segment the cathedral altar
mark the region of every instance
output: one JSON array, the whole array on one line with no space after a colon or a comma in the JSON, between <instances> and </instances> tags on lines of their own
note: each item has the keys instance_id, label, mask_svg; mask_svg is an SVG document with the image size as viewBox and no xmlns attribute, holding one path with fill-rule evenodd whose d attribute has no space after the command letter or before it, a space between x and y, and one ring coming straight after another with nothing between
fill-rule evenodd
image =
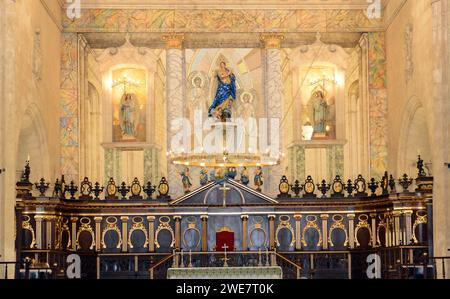
<instances>
[{"instance_id":1,"label":"cathedral altar","mask_svg":"<svg viewBox=\"0 0 450 299\"><path fill-rule=\"evenodd\" d=\"M422 1L311 0L305 1L233 1L228 4L217 1L180 1L161 2L150 0L17 1L0 1L1 66L0 111L0 203L0 275L21 277L82 278L162 278L223 273L261 276L267 268L283 278L414 278L432 271L433 278L448 274L449 215L448 85L449 71L448 0Z\"/></svg>"},{"instance_id":2,"label":"cathedral altar","mask_svg":"<svg viewBox=\"0 0 450 299\"><path fill-rule=\"evenodd\" d=\"M162 278L186 276L199 277L207 274L227 273L232 277L252 274L255 278L265 273L271 277L280 275L284 278L318 278L333 274L347 278L364 276L365 271L355 262L375 253L384 257L383 269L388 269L398 262L396 258L400 255L403 263L412 263L420 261L422 254L429 251L431 216L429 206L433 179L425 176L420 158L416 192L410 191L413 180L406 175L398 180L386 173L380 181L373 179L367 181L361 176L345 183L338 175L329 185L326 181L316 183L310 175L304 182L290 182L284 175L279 182L279 195L271 197L232 178L217 179L180 197L172 197L169 182L163 177L156 187L150 182L141 185L137 178L130 184L116 184L112 178L104 188L86 178L79 185L62 179L55 182L53 195L47 194L50 185L43 180L34 185L29 182L31 167L27 164L17 185L17 243L20 247L18 257L49 264L55 274L66 267L66 257L74 253L80 256L82 263L81 274L85 278L140 277Z\"/></svg>"}]
</instances>

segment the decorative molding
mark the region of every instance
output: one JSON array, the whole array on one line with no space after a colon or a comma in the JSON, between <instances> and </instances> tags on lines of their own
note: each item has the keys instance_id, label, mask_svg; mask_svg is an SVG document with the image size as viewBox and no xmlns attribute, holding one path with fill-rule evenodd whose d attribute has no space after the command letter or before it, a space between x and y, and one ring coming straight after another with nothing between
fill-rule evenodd
<instances>
[{"instance_id":1,"label":"decorative molding","mask_svg":"<svg viewBox=\"0 0 450 299\"><path fill-rule=\"evenodd\" d=\"M63 14L63 25L64 31L71 32L159 32L163 33L176 32L255 32L259 33L294 32L369 32L384 31L384 24L383 19L369 18L364 9L317 9L313 10L299 9L278 9L274 10L252 9L247 10L235 9L225 9L211 9L207 10L191 9L187 10L175 9L124 9L82 9L81 18L73 20Z\"/></svg>"}]
</instances>

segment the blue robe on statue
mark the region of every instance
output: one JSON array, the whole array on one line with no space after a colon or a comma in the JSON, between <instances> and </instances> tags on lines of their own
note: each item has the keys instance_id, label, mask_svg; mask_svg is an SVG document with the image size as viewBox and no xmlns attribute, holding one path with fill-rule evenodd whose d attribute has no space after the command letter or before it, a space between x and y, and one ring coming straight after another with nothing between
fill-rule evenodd
<instances>
[{"instance_id":1,"label":"blue robe on statue","mask_svg":"<svg viewBox=\"0 0 450 299\"><path fill-rule=\"evenodd\" d=\"M230 74L230 82L229 84L222 82L221 78L217 74L218 86L216 94L216 95L212 104L208 111L209 112L209 116L212 116L214 110L230 98L234 101L236 98L236 78L234 74Z\"/></svg>"}]
</instances>

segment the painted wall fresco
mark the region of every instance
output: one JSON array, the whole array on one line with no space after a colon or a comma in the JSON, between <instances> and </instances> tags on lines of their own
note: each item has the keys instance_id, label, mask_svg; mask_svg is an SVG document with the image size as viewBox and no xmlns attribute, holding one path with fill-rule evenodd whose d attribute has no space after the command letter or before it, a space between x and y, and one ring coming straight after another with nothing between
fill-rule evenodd
<instances>
[{"instance_id":1,"label":"painted wall fresco","mask_svg":"<svg viewBox=\"0 0 450 299\"><path fill-rule=\"evenodd\" d=\"M369 33L369 91L370 103L369 107L370 127L370 139L371 161L371 175L380 178L387 169L387 101L386 58L385 33Z\"/></svg>"},{"instance_id":2,"label":"painted wall fresco","mask_svg":"<svg viewBox=\"0 0 450 299\"><path fill-rule=\"evenodd\" d=\"M78 38L77 34L69 33L64 33L61 40L62 44L61 63L61 99L60 134L61 156L61 172L67 176L66 180L78 180L79 164L79 142L78 97Z\"/></svg>"},{"instance_id":3,"label":"painted wall fresco","mask_svg":"<svg viewBox=\"0 0 450 299\"><path fill-rule=\"evenodd\" d=\"M158 10L130 9L126 10L104 9L88 9L82 11L80 18L71 20L64 13L63 27L66 32L131 32L135 31L144 32L264 32L301 32L308 31L312 32L323 31L354 31L358 32L371 31L380 31L383 27L383 19L368 18L364 10L339 9L331 10L236 10L229 9L221 10Z\"/></svg>"}]
</instances>

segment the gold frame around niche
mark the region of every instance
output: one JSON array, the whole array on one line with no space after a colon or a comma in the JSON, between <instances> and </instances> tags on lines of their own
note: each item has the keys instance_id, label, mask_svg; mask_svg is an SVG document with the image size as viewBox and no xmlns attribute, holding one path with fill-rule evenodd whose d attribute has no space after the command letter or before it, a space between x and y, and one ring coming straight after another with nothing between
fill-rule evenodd
<instances>
[{"instance_id":1,"label":"gold frame around niche","mask_svg":"<svg viewBox=\"0 0 450 299\"><path fill-rule=\"evenodd\" d=\"M101 243L103 249L107 249L106 242L105 244L105 239L106 233L110 231L114 231L117 233L118 237L118 241L116 247L116 249L120 249L123 243L122 238L122 234L118 226L117 225L118 220L116 217L112 216L105 218L106 223L106 227L104 228L102 232ZM113 217L115 220L115 222L109 222L108 219L112 219Z\"/></svg>"},{"instance_id":2,"label":"gold frame around niche","mask_svg":"<svg viewBox=\"0 0 450 299\"><path fill-rule=\"evenodd\" d=\"M335 230L340 230L344 231L345 235L345 240L343 245L344 247L348 246L349 242L348 233L347 229L344 223L343 224L344 218L342 215L338 214L337 214L333 216L333 222L331 226L330 227L328 234L329 234L328 239L328 243L333 247L335 246L333 242L332 241L332 232ZM340 220L337 220L336 217L337 216L341 217Z\"/></svg>"},{"instance_id":3,"label":"gold frame around niche","mask_svg":"<svg viewBox=\"0 0 450 299\"><path fill-rule=\"evenodd\" d=\"M249 233L249 238L250 246L253 247L254 245L252 238L252 234L256 231L259 230L263 232L264 236L264 241L263 246L268 247L269 240L267 232L262 228L263 219L261 216L257 216L255 217L254 218L254 224ZM260 219L259 221L255 220L259 217Z\"/></svg>"},{"instance_id":4,"label":"gold frame around niche","mask_svg":"<svg viewBox=\"0 0 450 299\"><path fill-rule=\"evenodd\" d=\"M372 242L372 232L370 224L368 223L369 217L367 214L361 214L358 218L358 223L355 229L354 237L356 246L358 247L361 246L361 245L358 240L357 235L359 230L366 228L369 232L369 246ZM361 218L364 216L366 219Z\"/></svg>"},{"instance_id":5,"label":"gold frame around niche","mask_svg":"<svg viewBox=\"0 0 450 299\"><path fill-rule=\"evenodd\" d=\"M170 248L174 248L175 244L175 234L172 227L170 225L170 217L166 216L163 216L159 218L159 224L155 232L155 242L156 248L160 248L162 246L159 244L158 237L160 232L164 230L166 230L170 232L172 238L171 243L169 246ZM164 218L169 220L166 221L162 221Z\"/></svg>"},{"instance_id":6,"label":"gold frame around niche","mask_svg":"<svg viewBox=\"0 0 450 299\"><path fill-rule=\"evenodd\" d=\"M197 219L193 216L187 218L188 223L188 227L183 231L183 243L186 248L189 248L188 243L187 245L186 233L191 230L196 232L198 235L198 241L194 248L196 249L200 246L201 240L201 234L200 230L196 227ZM194 219L194 221L191 220Z\"/></svg>"},{"instance_id":7,"label":"gold frame around niche","mask_svg":"<svg viewBox=\"0 0 450 299\"><path fill-rule=\"evenodd\" d=\"M31 217L27 215L23 215L23 218L28 220L23 220L22 223L22 229L30 231L30 232L32 236L32 241L30 245L30 249L36 248L37 243L36 242L35 233L33 228L30 222L31 221Z\"/></svg>"},{"instance_id":8,"label":"gold frame around niche","mask_svg":"<svg viewBox=\"0 0 450 299\"><path fill-rule=\"evenodd\" d=\"M289 246L290 247L294 247L296 242L295 233L295 232L290 222L290 216L284 215L283 215L279 217L280 222L277 227L275 234L275 236L277 247L281 247L281 243L279 241L278 235L281 230L286 229L290 231L292 235L292 240ZM286 217L284 219L283 221L282 217Z\"/></svg>"},{"instance_id":9,"label":"gold frame around niche","mask_svg":"<svg viewBox=\"0 0 450 299\"><path fill-rule=\"evenodd\" d=\"M426 224L428 223L428 219L427 212L424 210L418 210L420 211L416 211L416 217L417 217L413 225L412 230L412 238L415 244L419 244L419 240L417 238L415 231L416 227L421 224ZM421 216L420 212L424 212L423 216L422 214Z\"/></svg>"},{"instance_id":10,"label":"gold frame around niche","mask_svg":"<svg viewBox=\"0 0 450 299\"><path fill-rule=\"evenodd\" d=\"M323 244L323 240L322 233L318 225L317 224L317 216L313 215L310 215L306 216L307 223L305 227L303 228L302 233L302 237L301 241L303 246L306 247L308 246L305 237L307 230L311 229L315 229L319 234L319 240L316 246L319 247ZM314 217L315 218L310 218L310 217ZM310 220L310 219L314 219L315 220Z\"/></svg>"},{"instance_id":11,"label":"gold frame around niche","mask_svg":"<svg viewBox=\"0 0 450 299\"><path fill-rule=\"evenodd\" d=\"M137 217L133 217L132 221L133 223L132 227L128 232L128 244L130 249L133 249L134 247L131 241L132 234L136 231L141 231L144 233L145 237L145 242L142 247L143 248L147 248L149 244L148 232L144 225L144 221L143 217L139 216L135 216ZM140 221L137 220L140 219Z\"/></svg>"},{"instance_id":12,"label":"gold frame around niche","mask_svg":"<svg viewBox=\"0 0 450 299\"><path fill-rule=\"evenodd\" d=\"M96 245L95 238L95 234L93 229L91 225L89 224L92 222L90 218L86 217L82 217L79 221L81 225L77 232L76 244L77 248L80 246L79 242L79 238L82 232L86 231L90 233L92 238L92 240L91 244L89 248L91 250L93 250ZM87 222L83 222L83 220L90 220Z\"/></svg>"}]
</instances>

